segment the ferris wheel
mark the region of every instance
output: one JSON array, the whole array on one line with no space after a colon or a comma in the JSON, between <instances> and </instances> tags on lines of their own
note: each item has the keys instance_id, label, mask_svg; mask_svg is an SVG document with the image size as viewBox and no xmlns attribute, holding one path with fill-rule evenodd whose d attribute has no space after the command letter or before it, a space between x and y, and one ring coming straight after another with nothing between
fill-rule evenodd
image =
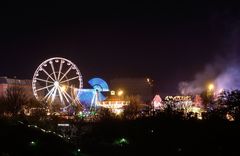
<instances>
[{"instance_id":1,"label":"ferris wheel","mask_svg":"<svg viewBox=\"0 0 240 156\"><path fill-rule=\"evenodd\" d=\"M57 103L61 104L63 106L68 106L71 104L76 104L77 100L77 90L82 88L83 85L82 78L80 71L75 64L71 62L71 61L61 57L55 57L46 60L39 65L34 74L32 82L33 93L37 100L44 101L50 104Z\"/></svg>"}]
</instances>

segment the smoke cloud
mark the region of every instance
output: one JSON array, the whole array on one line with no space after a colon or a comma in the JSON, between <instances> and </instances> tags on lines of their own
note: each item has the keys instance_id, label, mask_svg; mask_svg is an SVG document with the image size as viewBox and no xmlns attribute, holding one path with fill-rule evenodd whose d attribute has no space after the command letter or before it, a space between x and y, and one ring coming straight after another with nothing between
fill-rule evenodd
<instances>
[{"instance_id":1,"label":"smoke cloud","mask_svg":"<svg viewBox=\"0 0 240 156\"><path fill-rule=\"evenodd\" d=\"M206 90L206 88L209 83L213 83L217 92L223 89L225 90L229 90L240 89L240 60L239 56L235 55L230 55L232 56L223 57L219 57L219 56L210 64L206 65L203 71L196 74L194 80L189 82L184 81L179 83L179 90L182 95L193 95L198 94L205 90Z\"/></svg>"}]
</instances>

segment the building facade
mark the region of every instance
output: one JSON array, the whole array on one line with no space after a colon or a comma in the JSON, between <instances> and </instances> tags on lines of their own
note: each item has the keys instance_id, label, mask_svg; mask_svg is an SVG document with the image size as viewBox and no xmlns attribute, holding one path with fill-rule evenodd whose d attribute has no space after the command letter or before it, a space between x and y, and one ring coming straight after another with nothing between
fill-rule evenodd
<instances>
[{"instance_id":1,"label":"building facade","mask_svg":"<svg viewBox=\"0 0 240 156\"><path fill-rule=\"evenodd\" d=\"M32 80L22 79L17 79L13 78L15 79L4 77L0 77L0 96L5 96L7 92L7 89L13 87L18 87L22 88L24 92L28 98L33 98L34 96L33 97L32 84Z\"/></svg>"}]
</instances>

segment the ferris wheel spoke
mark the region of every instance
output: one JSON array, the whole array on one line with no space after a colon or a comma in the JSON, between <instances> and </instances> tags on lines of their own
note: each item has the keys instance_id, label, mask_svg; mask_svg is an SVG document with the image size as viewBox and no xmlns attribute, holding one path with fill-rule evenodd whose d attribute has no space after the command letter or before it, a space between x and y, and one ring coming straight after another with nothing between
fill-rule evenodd
<instances>
[{"instance_id":1,"label":"ferris wheel spoke","mask_svg":"<svg viewBox=\"0 0 240 156\"><path fill-rule=\"evenodd\" d=\"M52 95L51 104L53 102L56 96L57 89L56 87Z\"/></svg>"},{"instance_id":2,"label":"ferris wheel spoke","mask_svg":"<svg viewBox=\"0 0 240 156\"><path fill-rule=\"evenodd\" d=\"M58 74L58 78L57 78L59 81L60 77L60 76L62 68L63 63L64 62L60 61L60 65Z\"/></svg>"},{"instance_id":3,"label":"ferris wheel spoke","mask_svg":"<svg viewBox=\"0 0 240 156\"><path fill-rule=\"evenodd\" d=\"M55 71L53 64L53 63L52 61L51 66L54 76L55 80L57 80L57 79Z\"/></svg>"},{"instance_id":4,"label":"ferris wheel spoke","mask_svg":"<svg viewBox=\"0 0 240 156\"><path fill-rule=\"evenodd\" d=\"M70 103L69 100L65 94L64 91L61 91L61 93L65 99L66 99L68 103ZM61 89L60 88L60 90L61 90Z\"/></svg>"},{"instance_id":5,"label":"ferris wheel spoke","mask_svg":"<svg viewBox=\"0 0 240 156\"><path fill-rule=\"evenodd\" d=\"M69 79L63 80L65 81L60 81L60 83L64 83L75 79L79 78L79 76L74 77Z\"/></svg>"},{"instance_id":6,"label":"ferris wheel spoke","mask_svg":"<svg viewBox=\"0 0 240 156\"><path fill-rule=\"evenodd\" d=\"M37 89L36 92L42 90L49 88L49 87L53 87L55 85L53 84L51 85Z\"/></svg>"},{"instance_id":7,"label":"ferris wheel spoke","mask_svg":"<svg viewBox=\"0 0 240 156\"><path fill-rule=\"evenodd\" d=\"M47 98L47 97L51 95L55 88L54 86L44 97L43 100Z\"/></svg>"},{"instance_id":8,"label":"ferris wheel spoke","mask_svg":"<svg viewBox=\"0 0 240 156\"><path fill-rule=\"evenodd\" d=\"M72 100L73 103L74 101L74 99L65 91L63 91L63 94L66 94L68 98Z\"/></svg>"},{"instance_id":9,"label":"ferris wheel spoke","mask_svg":"<svg viewBox=\"0 0 240 156\"><path fill-rule=\"evenodd\" d=\"M49 101L50 97L52 97L53 92L55 92L56 88L54 86L52 91L47 98L46 102L47 101Z\"/></svg>"},{"instance_id":10,"label":"ferris wheel spoke","mask_svg":"<svg viewBox=\"0 0 240 156\"><path fill-rule=\"evenodd\" d=\"M35 78L35 79L43 82L54 83L53 81L50 81L38 78Z\"/></svg>"},{"instance_id":11,"label":"ferris wheel spoke","mask_svg":"<svg viewBox=\"0 0 240 156\"><path fill-rule=\"evenodd\" d=\"M72 65L61 78L59 81L60 81L69 73L72 68Z\"/></svg>"},{"instance_id":12,"label":"ferris wheel spoke","mask_svg":"<svg viewBox=\"0 0 240 156\"><path fill-rule=\"evenodd\" d=\"M64 93L62 93L64 98L65 98L68 103L70 103L69 99L67 97Z\"/></svg>"},{"instance_id":13,"label":"ferris wheel spoke","mask_svg":"<svg viewBox=\"0 0 240 156\"><path fill-rule=\"evenodd\" d=\"M64 102L62 94L60 90L60 87L57 88L58 92L58 93L60 97L61 102L65 105L65 102Z\"/></svg>"},{"instance_id":14,"label":"ferris wheel spoke","mask_svg":"<svg viewBox=\"0 0 240 156\"><path fill-rule=\"evenodd\" d=\"M45 73L45 74L49 76L47 77L49 77L54 81L55 81L52 77L46 70L42 68L42 69Z\"/></svg>"}]
</instances>

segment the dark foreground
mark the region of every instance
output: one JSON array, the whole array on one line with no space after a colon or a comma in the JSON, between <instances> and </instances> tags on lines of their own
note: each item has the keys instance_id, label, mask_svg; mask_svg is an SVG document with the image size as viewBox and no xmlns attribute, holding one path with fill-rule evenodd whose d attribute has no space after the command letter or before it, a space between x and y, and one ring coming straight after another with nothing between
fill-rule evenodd
<instances>
[{"instance_id":1,"label":"dark foreground","mask_svg":"<svg viewBox=\"0 0 240 156\"><path fill-rule=\"evenodd\" d=\"M238 142L240 138L240 128L238 123L236 123L225 121L218 121L214 120L210 121L188 120L178 120L144 119L139 121L119 122L113 122L99 123L93 127L92 132L82 138L84 143L82 147L94 155L240 155L240 150ZM121 137L128 141L122 140L121 144Z\"/></svg>"},{"instance_id":2,"label":"dark foreground","mask_svg":"<svg viewBox=\"0 0 240 156\"><path fill-rule=\"evenodd\" d=\"M79 123L78 127L80 128L78 137L73 139L74 145L55 135L49 133L45 133L36 129L27 127L26 125L18 124L11 124L1 121L0 136L0 155L66 155L88 155L92 156L99 155L240 155L239 141L240 139L240 130L239 123L220 120L186 120L154 118L149 118L147 119L141 119L133 121L127 121L111 120L94 123ZM76 151L79 147L80 151Z\"/></svg>"},{"instance_id":3,"label":"dark foreground","mask_svg":"<svg viewBox=\"0 0 240 156\"><path fill-rule=\"evenodd\" d=\"M0 145L1 143L0 150L0 156L9 156L24 155L28 156L39 155L56 155L60 156L69 155L76 155L77 151L76 147L75 147L62 139L62 138L52 133L48 133L42 132L39 128L29 127L27 125L21 124L17 122L11 122L1 121L0 132Z\"/></svg>"}]
</instances>

